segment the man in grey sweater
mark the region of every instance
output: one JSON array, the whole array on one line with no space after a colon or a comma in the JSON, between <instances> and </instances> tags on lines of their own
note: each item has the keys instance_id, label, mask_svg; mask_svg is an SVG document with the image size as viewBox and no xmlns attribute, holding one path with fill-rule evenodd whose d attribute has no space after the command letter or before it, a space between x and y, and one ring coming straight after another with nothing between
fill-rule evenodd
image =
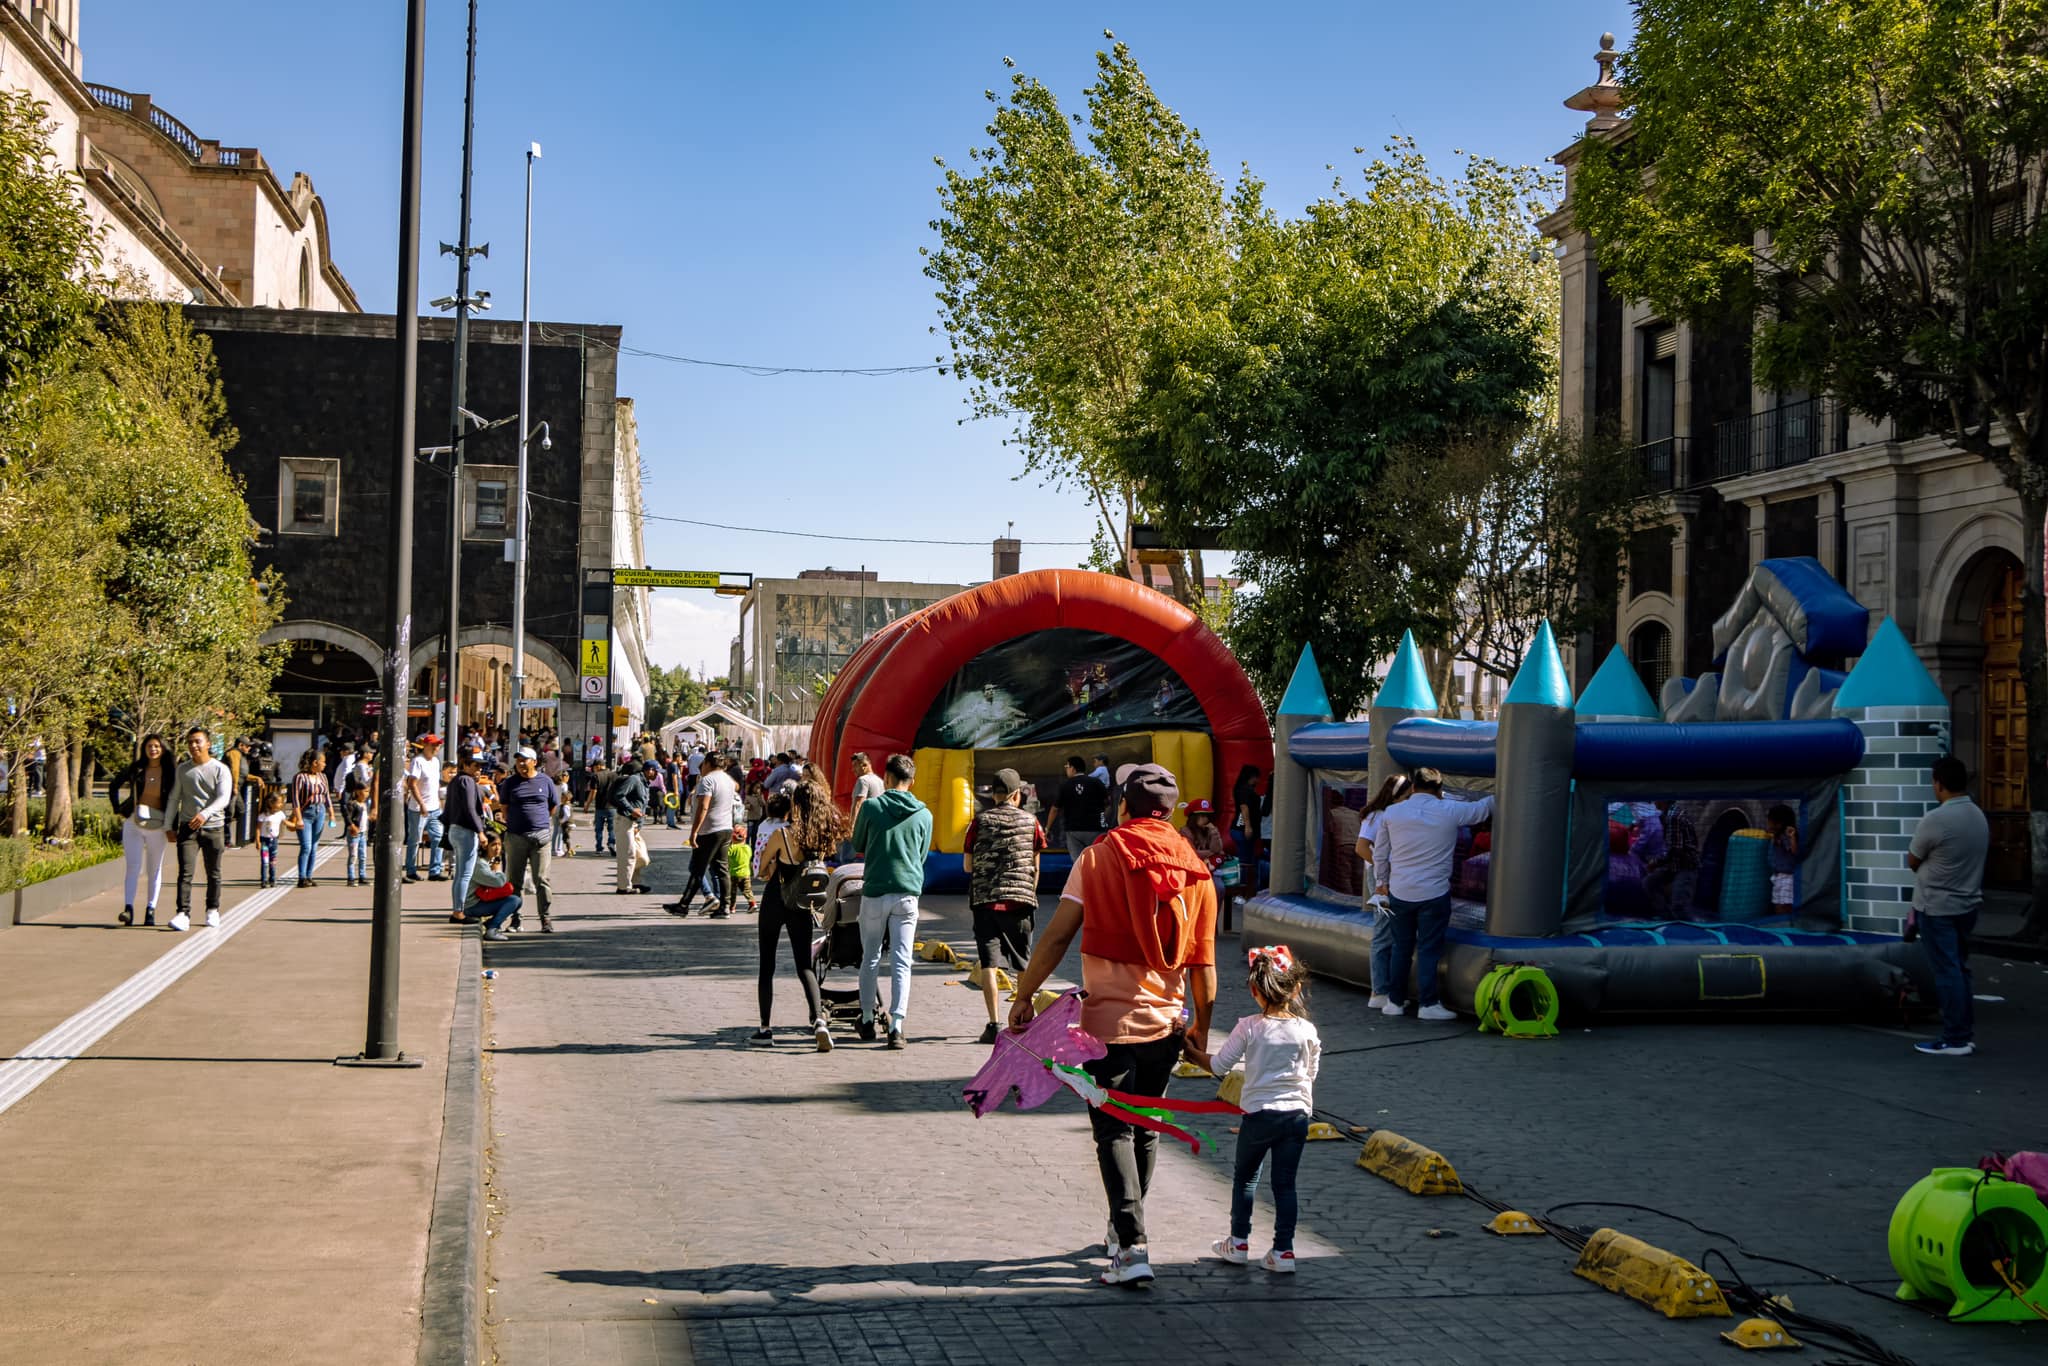
<instances>
[{"instance_id":1,"label":"man in grey sweater","mask_svg":"<svg viewBox=\"0 0 2048 1366\"><path fill-rule=\"evenodd\" d=\"M220 867L225 838L225 813L233 798L233 778L227 766L211 756L209 731L195 727L186 736L187 756L178 766L171 808L171 830L178 849L178 872L175 913L169 923L170 930L183 932L190 928L190 905L195 853L204 863L206 875L206 926L217 927L220 921L221 879Z\"/></svg>"}]
</instances>

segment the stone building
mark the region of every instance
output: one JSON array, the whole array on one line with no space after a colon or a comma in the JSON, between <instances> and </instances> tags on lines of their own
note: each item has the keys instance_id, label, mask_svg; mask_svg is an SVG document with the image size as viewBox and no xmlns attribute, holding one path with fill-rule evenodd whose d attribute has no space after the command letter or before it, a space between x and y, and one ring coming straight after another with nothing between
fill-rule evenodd
<instances>
[{"instance_id":1,"label":"stone building","mask_svg":"<svg viewBox=\"0 0 2048 1366\"><path fill-rule=\"evenodd\" d=\"M923 607L963 591L963 585L881 581L875 571L829 569L803 570L795 579L757 579L742 600L739 633L734 643L729 681L757 717L771 726L805 725L812 721L819 698L813 684L834 674L869 635Z\"/></svg>"},{"instance_id":2,"label":"stone building","mask_svg":"<svg viewBox=\"0 0 2048 1366\"><path fill-rule=\"evenodd\" d=\"M1587 138L1627 138L1611 34L1597 53L1598 80L1564 102L1589 116L1584 135L1554 158L1566 171L1567 198L1541 226L1559 245L1562 286L1562 411L1589 430L1616 431L1637 445L1663 516L1632 545L1616 621L1577 653L1583 673L1619 640L1653 695L1672 674L1696 675L1712 668L1711 628L1759 560L1772 556L1813 555L1880 621L1894 619L1952 705L1951 749L1969 765L1994 831L1993 881L2023 883L2029 866L2024 771L2025 728L2019 668L2021 533L2018 498L1991 465L1941 439L1848 411L1825 394L1771 391L1754 376L1748 325L1714 332L1665 318L1609 289L1586 235L1574 226L1569 198L1575 166Z\"/></svg>"},{"instance_id":3,"label":"stone building","mask_svg":"<svg viewBox=\"0 0 2048 1366\"><path fill-rule=\"evenodd\" d=\"M391 496L391 398L395 321L391 316L254 309L190 308L187 315L212 342L237 443L229 455L260 529L255 563L281 571L290 601L270 639L294 646L277 686L279 730L365 730L373 726L384 645ZM550 447L529 446L529 560L526 615L527 697L551 704L526 720L586 738L606 732L607 703L580 701L578 651L586 620L585 584L621 563L639 563L640 470L632 403L616 395L618 327L536 324L528 407L533 422L548 422ZM516 423L469 438L462 470L461 696L466 723L508 723L513 567L505 554L515 505ZM411 659L416 730L425 728L445 632L450 484L446 455L423 455L415 468ZM489 421L518 412L519 325L471 320L467 407ZM612 688L638 725L646 690L646 590L613 590ZM446 439L452 383L452 321L422 321L416 420L422 445Z\"/></svg>"},{"instance_id":4,"label":"stone building","mask_svg":"<svg viewBox=\"0 0 2048 1366\"><path fill-rule=\"evenodd\" d=\"M25 91L46 104L56 164L78 176L81 195L102 232L103 270L150 297L182 303L359 312L355 293L330 256L325 207L303 172L283 184L257 148L224 146L216 139L202 137L147 95L86 81L78 37L82 0L0 0L0 88Z\"/></svg>"}]
</instances>

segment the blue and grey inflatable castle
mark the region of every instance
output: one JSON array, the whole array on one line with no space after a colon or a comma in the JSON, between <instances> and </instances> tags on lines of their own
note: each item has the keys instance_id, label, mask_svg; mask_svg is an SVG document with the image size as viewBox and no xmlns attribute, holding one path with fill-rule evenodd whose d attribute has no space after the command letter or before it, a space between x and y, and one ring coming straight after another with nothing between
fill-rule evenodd
<instances>
[{"instance_id":1,"label":"blue and grey inflatable castle","mask_svg":"<svg viewBox=\"0 0 2048 1366\"><path fill-rule=\"evenodd\" d=\"M1549 627L1540 628L1492 722L1442 718L1413 638L1406 636L1364 721L1334 721L1312 652L1305 649L1277 714L1270 886L1245 909L1246 942L1289 942L1316 972L1365 986L1370 980L1369 874L1353 851L1361 810L1388 775L1427 766L1442 771L1448 792L1496 797L1491 829L1462 833L1454 868L1452 921L1443 962L1445 1001L1470 1011L1477 982L1497 964L1530 963L1547 970L1568 1013L1830 1012L1896 1016L1907 1002L1933 999L1924 955L1899 939L1913 886L1904 861L1916 821L1933 803L1927 769L1947 747L1948 703L1889 618L1871 632L1868 612L1812 558L1764 559L1713 631L1716 672L1670 680L1654 700L1617 647L1575 699ZM1780 864L1793 860L1790 901L1772 898L1769 817L1790 810L1797 840L1779 840Z\"/></svg>"}]
</instances>

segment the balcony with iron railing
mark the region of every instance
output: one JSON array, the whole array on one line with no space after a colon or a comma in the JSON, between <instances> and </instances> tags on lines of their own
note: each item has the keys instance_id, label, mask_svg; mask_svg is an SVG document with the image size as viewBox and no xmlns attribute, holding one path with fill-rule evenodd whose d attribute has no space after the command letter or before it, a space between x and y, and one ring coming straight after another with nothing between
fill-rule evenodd
<instances>
[{"instance_id":1,"label":"balcony with iron railing","mask_svg":"<svg viewBox=\"0 0 2048 1366\"><path fill-rule=\"evenodd\" d=\"M1714 425L1711 444L1695 452L1685 438L1673 436L1636 447L1646 493L1663 493L1798 465L1847 449L1847 413L1832 401L1820 398L1803 400Z\"/></svg>"}]
</instances>

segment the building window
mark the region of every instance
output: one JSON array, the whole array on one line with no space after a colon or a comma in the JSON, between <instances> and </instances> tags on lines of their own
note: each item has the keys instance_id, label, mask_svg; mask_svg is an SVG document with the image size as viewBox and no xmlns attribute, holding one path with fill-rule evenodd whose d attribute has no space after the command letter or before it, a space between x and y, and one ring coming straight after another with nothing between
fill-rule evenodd
<instances>
[{"instance_id":1,"label":"building window","mask_svg":"<svg viewBox=\"0 0 2048 1366\"><path fill-rule=\"evenodd\" d=\"M1630 659L1644 685L1654 700L1660 698L1662 688L1671 675L1671 634L1667 627L1658 622L1648 622L1638 627L1630 637Z\"/></svg>"},{"instance_id":2,"label":"building window","mask_svg":"<svg viewBox=\"0 0 2048 1366\"><path fill-rule=\"evenodd\" d=\"M1669 324L1642 330L1643 378L1638 442L1645 445L1670 441L1675 431L1677 330Z\"/></svg>"},{"instance_id":3,"label":"building window","mask_svg":"<svg viewBox=\"0 0 2048 1366\"><path fill-rule=\"evenodd\" d=\"M312 302L310 247L303 244L299 260L298 279L298 308L303 309L311 309Z\"/></svg>"},{"instance_id":4,"label":"building window","mask_svg":"<svg viewBox=\"0 0 2048 1366\"><path fill-rule=\"evenodd\" d=\"M338 536L339 460L289 457L280 463L278 529L281 535Z\"/></svg>"},{"instance_id":5,"label":"building window","mask_svg":"<svg viewBox=\"0 0 2048 1366\"><path fill-rule=\"evenodd\" d=\"M1631 537L1628 552L1628 582L1630 598L1652 592L1670 594L1672 590L1672 555L1676 532L1675 528L1666 526L1645 529Z\"/></svg>"},{"instance_id":6,"label":"building window","mask_svg":"<svg viewBox=\"0 0 2048 1366\"><path fill-rule=\"evenodd\" d=\"M471 540L498 541L513 535L511 503L515 486L516 469L510 466L464 464L463 469L466 511L464 537Z\"/></svg>"}]
</instances>

